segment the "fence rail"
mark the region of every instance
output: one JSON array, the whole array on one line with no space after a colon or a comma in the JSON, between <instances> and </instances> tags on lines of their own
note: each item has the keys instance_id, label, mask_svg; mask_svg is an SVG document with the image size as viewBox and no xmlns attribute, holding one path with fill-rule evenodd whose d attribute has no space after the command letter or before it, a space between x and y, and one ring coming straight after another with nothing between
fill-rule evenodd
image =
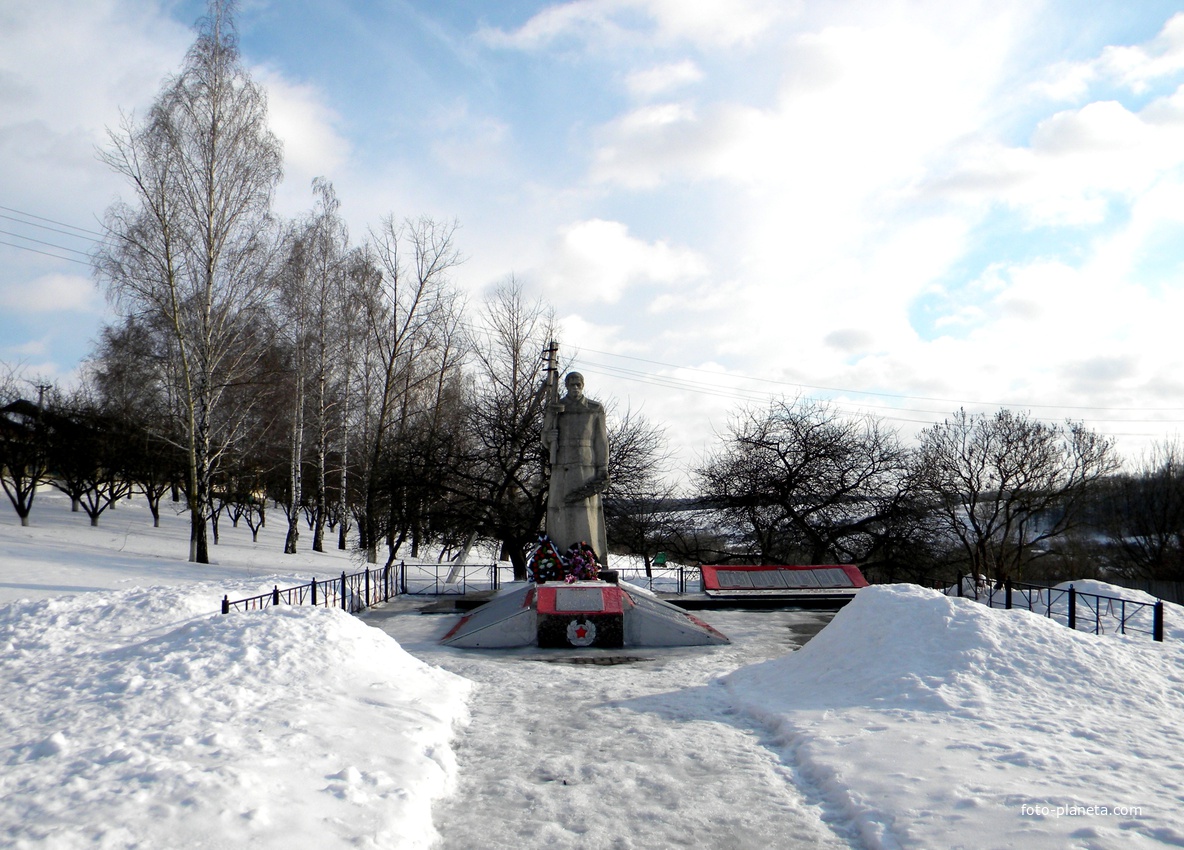
<instances>
[{"instance_id":1,"label":"fence rail","mask_svg":"<svg viewBox=\"0 0 1184 850\"><path fill-rule=\"evenodd\" d=\"M1113 633L1147 635L1160 642L1164 640L1164 609L1162 600L1152 603L1078 591L1072 584L1068 588L1050 587L1007 580L1001 584L981 583L969 577L960 576L951 587L943 588L944 594L972 598L991 607L1008 609L1022 608L1064 623L1069 629L1091 631L1096 634Z\"/></svg>"},{"instance_id":2,"label":"fence rail","mask_svg":"<svg viewBox=\"0 0 1184 850\"><path fill-rule=\"evenodd\" d=\"M496 563L481 565L462 565L456 581L449 583L447 579L456 566L447 564L404 564L400 563L399 593L407 595L441 596L464 595L473 590L498 590L501 586L500 566Z\"/></svg>"},{"instance_id":3,"label":"fence rail","mask_svg":"<svg viewBox=\"0 0 1184 850\"><path fill-rule=\"evenodd\" d=\"M498 590L501 585L501 568L497 563L456 566L445 564L411 564L401 563L339 576L281 589L276 584L271 592L233 601L224 595L221 612L257 610L280 604L338 607L353 614L399 596L462 596L474 590ZM1164 641L1164 610L1162 600L1153 603L1079 591L1073 586L1061 588L1007 581L996 585L963 576L941 590L947 595L972 598L993 608L1022 608L1056 620L1075 630L1147 635L1160 642ZM619 579L652 591L682 594L698 590L702 576L698 567L653 567L648 573L642 568L617 569ZM447 581L453 570L459 571L454 582Z\"/></svg>"},{"instance_id":4,"label":"fence rail","mask_svg":"<svg viewBox=\"0 0 1184 850\"><path fill-rule=\"evenodd\" d=\"M449 564L409 564L402 562L388 567L378 567L330 579L313 579L309 583L285 588L274 586L272 591L243 599L231 600L224 595L221 612L257 610L279 604L336 607L354 613L399 596L463 596L471 592L500 589L503 578L500 564L469 564L458 568ZM658 592L683 594L698 591L701 571L696 567L653 567L648 574L643 568L617 569L619 579ZM455 581L447 581L454 570L459 570Z\"/></svg>"},{"instance_id":5,"label":"fence rail","mask_svg":"<svg viewBox=\"0 0 1184 850\"><path fill-rule=\"evenodd\" d=\"M331 579L312 579L309 583L281 589L276 584L270 592L232 601L225 594L221 606L221 612L258 610L280 604L337 607L351 613L356 613L401 595L463 595L471 590L497 589L501 586L498 564L461 566L456 583L448 583L447 578L452 569L451 565L410 565L402 563L369 569Z\"/></svg>"},{"instance_id":6,"label":"fence rail","mask_svg":"<svg viewBox=\"0 0 1184 850\"><path fill-rule=\"evenodd\" d=\"M690 566L677 566L675 567L652 567L648 573L644 568L620 568L616 570L619 580L657 592L684 594L698 591L701 581L700 568Z\"/></svg>"}]
</instances>

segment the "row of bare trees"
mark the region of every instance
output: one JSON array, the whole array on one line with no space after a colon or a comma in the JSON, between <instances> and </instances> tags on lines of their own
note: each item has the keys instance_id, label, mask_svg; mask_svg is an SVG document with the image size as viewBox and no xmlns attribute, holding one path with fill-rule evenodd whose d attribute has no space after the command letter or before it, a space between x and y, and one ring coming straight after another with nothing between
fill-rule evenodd
<instances>
[{"instance_id":1,"label":"row of bare trees","mask_svg":"<svg viewBox=\"0 0 1184 850\"><path fill-rule=\"evenodd\" d=\"M661 428L629 412L611 419L613 488L605 500L614 552L643 556L647 567L659 551L685 562L856 562L890 580L948 574L953 566L997 579L1083 576L1096 572L1132 578L1179 580L1184 574L1184 478L1179 445L1160 443L1136 469L1121 470L1111 442L1077 423L1051 424L1006 409L983 415L961 411L923 431L910 447L875 417L850 417L821 402L776 400L766 408L740 410L714 453L695 470L693 493L678 495L664 479L665 441ZM358 379L350 404L342 394L348 380L328 380L325 392L308 393L303 415L293 407L290 345L263 360L289 365L260 376L250 395L264 401L242 420L252 423L219 458L209 522L216 540L219 513L258 531L268 505L279 505L289 523L285 548L292 551L302 521L319 549L321 526L336 530L343 549L351 526L365 555L420 554L423 545L455 551L478 537L499 542L519 568L545 513L546 457L540 450L537 354L552 328L547 311L511 284L484 304L483 334L459 328L454 360L450 341L440 345L440 357L452 367L403 374L393 391L385 371L370 394ZM168 438L167 393L152 399L153 362L136 364L110 339L89 387L68 396L51 389L43 405L17 400L0 410L0 459L5 491L26 523L37 481L51 481L97 524L100 515L133 487L144 493L157 519L161 500L184 482L184 451ZM367 375L362 361L343 373Z\"/></svg>"},{"instance_id":2,"label":"row of bare trees","mask_svg":"<svg viewBox=\"0 0 1184 850\"><path fill-rule=\"evenodd\" d=\"M315 207L299 222L276 221L270 204L283 167L280 145L268 129L265 93L249 76L238 53L230 1L213 0L180 72L167 81L147 115L112 132L103 158L133 190L131 200L111 206L105 219L107 235L94 266L123 320L105 331L91 370L91 394L98 409L125 411L185 455L182 488L191 517L190 559L208 561L207 527L213 527L227 498L250 516L242 501L272 499L286 515L285 552L296 552L304 516L312 532L312 549L323 550L325 530L336 528L343 547L352 528L371 562L384 540L391 555L407 541L415 553L425 540L482 534L503 540L513 552L534 533L542 503L536 426L525 408L537 390L537 357L555 330L541 305L527 303L513 283L496 292L481 314L490 325L481 332L462 322L463 304L450 276L460 260L453 224L387 217L358 245L352 244L330 182L314 181Z\"/></svg>"},{"instance_id":3,"label":"row of bare trees","mask_svg":"<svg viewBox=\"0 0 1184 850\"><path fill-rule=\"evenodd\" d=\"M769 563L857 562L887 577L914 578L946 573L952 565L995 580L1098 573L1152 579L1184 579L1184 483L1180 449L1173 443L1161 444L1137 470L1123 470L1113 441L1077 422L1049 423L1006 409L990 413L958 412L921 432L916 444L909 447L877 417L850 417L824 402L779 400L766 407L742 410L734 418L718 449L694 473L700 502L722 532L714 558Z\"/></svg>"},{"instance_id":4,"label":"row of bare trees","mask_svg":"<svg viewBox=\"0 0 1184 850\"><path fill-rule=\"evenodd\" d=\"M849 417L822 402L780 400L765 409L744 411L736 416L720 450L696 471L702 497L719 513L733 551L721 556L741 556L761 562L857 562L890 574L916 575L952 561L993 579L1023 577L1037 561L1057 555L1063 542L1085 523L1098 486L1118 469L1119 460L1112 442L1076 423L1052 425L1009 410L974 414L961 411L920 433L919 445L908 447L876 417Z\"/></svg>"}]
</instances>

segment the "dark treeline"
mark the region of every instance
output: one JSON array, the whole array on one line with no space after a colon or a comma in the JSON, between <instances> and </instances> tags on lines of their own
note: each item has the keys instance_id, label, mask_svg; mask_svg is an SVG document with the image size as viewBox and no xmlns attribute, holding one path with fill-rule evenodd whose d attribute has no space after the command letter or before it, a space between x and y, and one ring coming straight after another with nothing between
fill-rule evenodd
<instances>
[{"instance_id":1,"label":"dark treeline","mask_svg":"<svg viewBox=\"0 0 1184 850\"><path fill-rule=\"evenodd\" d=\"M858 563L876 580L948 580L956 571L1032 581L1090 577L1184 581L1184 477L1177 443L1159 443L1135 469L1121 469L1111 442L1077 423L1051 424L1008 410L974 415L961 411L923 431L910 447L874 416L851 417L820 401L775 400L766 407L741 409L681 492L666 481L666 441L661 428L629 412L610 418L611 487L605 499L612 553L640 556L648 570L660 554L677 563ZM435 356L387 375L388 350L376 361L340 361L326 378L317 364L301 397L292 339L276 333L256 375L238 390L243 400L223 427L234 432L219 441L205 523L217 543L219 518L258 531L269 515L286 529L284 551L332 546L355 549L368 560L455 553L476 540L494 541L519 570L545 516L547 457L541 448L540 355L553 330L548 312L508 283L484 305L481 334L444 321ZM186 503L186 450L164 358L125 349L124 342L146 336L109 328L83 387L68 394L43 385L40 403L20 399L18 380L0 381L0 463L4 489L23 523L28 522L37 483L52 483L97 525L103 512L133 492L142 493L158 523L162 501Z\"/></svg>"},{"instance_id":2,"label":"dark treeline","mask_svg":"<svg viewBox=\"0 0 1184 850\"><path fill-rule=\"evenodd\" d=\"M980 575L993 580L1042 581L1092 577L1160 581L1184 581L1184 464L1176 442L1156 444L1137 469L1123 469L1112 441L1076 422L1050 423L1010 410L972 414L962 410L926 429L909 445L875 416L851 416L821 401L778 399L765 406L738 410L713 451L692 471L690 494L631 495L618 506L612 547L648 556L659 549L686 563L804 564L857 563L874 579L949 583L957 572Z\"/></svg>"},{"instance_id":3,"label":"dark treeline","mask_svg":"<svg viewBox=\"0 0 1184 850\"><path fill-rule=\"evenodd\" d=\"M956 570L998 579L1038 580L1109 575L1116 577L1177 578L1166 543L1155 558L1137 562L1128 552L1144 531L1121 523L1115 493L1130 493L1131 502L1150 495L1163 479L1163 468L1154 464L1135 474L1122 473L1113 442L1077 423L1051 424L1011 410L973 414L962 410L924 430L911 447L875 416L849 417L823 402L778 400L766 407L737 412L720 446L694 473L701 500L724 533L715 560L745 559L757 563L858 563L880 580L951 580Z\"/></svg>"}]
</instances>

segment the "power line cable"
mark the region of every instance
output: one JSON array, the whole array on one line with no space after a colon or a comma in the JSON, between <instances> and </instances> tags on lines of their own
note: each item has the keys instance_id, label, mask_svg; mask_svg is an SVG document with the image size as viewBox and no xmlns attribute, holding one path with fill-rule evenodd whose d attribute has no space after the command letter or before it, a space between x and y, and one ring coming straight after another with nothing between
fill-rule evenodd
<instances>
[{"instance_id":1,"label":"power line cable","mask_svg":"<svg viewBox=\"0 0 1184 850\"><path fill-rule=\"evenodd\" d=\"M655 372L582 360L581 355L586 352L725 379L743 380L786 387L844 394L869 395L905 401L920 401L990 408L1014 407L1031 409L1118 412L1176 413L1184 411L1184 407L1124 407L1014 404L938 398L810 385L681 366L656 360L573 346L570 367L589 373L667 389L739 401L767 402L774 391L708 383ZM865 414L871 411L887 411L873 414L886 421L920 425L933 425L945 418L952 411L868 404L823 397L807 396L811 400L827 402L850 414ZM1147 418L1097 419L1091 417L1086 420L1089 424L1126 425L1147 424L1184 425L1183 418L1151 419ZM490 338L497 330L462 320L459 325L468 335ZM1110 436L1133 437L1158 437L1163 433L1109 431ZM1060 417L1034 416L1035 420L1056 424L1064 422ZM895 414L912 413L929 417L924 419Z\"/></svg>"},{"instance_id":2,"label":"power line cable","mask_svg":"<svg viewBox=\"0 0 1184 850\"><path fill-rule=\"evenodd\" d=\"M30 237L25 236L21 234L5 230L0 230L0 235L4 235L19 239L22 239L32 243L49 247L59 250L77 254L88 257L90 256L88 252L81 251Z\"/></svg>"},{"instance_id":3,"label":"power line cable","mask_svg":"<svg viewBox=\"0 0 1184 850\"><path fill-rule=\"evenodd\" d=\"M103 238L105 234L52 219L5 206L0 205L0 210L12 213L28 218L34 219L67 228L96 237Z\"/></svg>"},{"instance_id":4,"label":"power line cable","mask_svg":"<svg viewBox=\"0 0 1184 850\"><path fill-rule=\"evenodd\" d=\"M42 255L64 261L76 263L81 265L90 266L89 262L69 257L65 257L25 246L1 240L0 245L4 245L33 253Z\"/></svg>"},{"instance_id":5,"label":"power line cable","mask_svg":"<svg viewBox=\"0 0 1184 850\"><path fill-rule=\"evenodd\" d=\"M17 217L0 213L0 219L11 221L28 227L32 227L60 234L71 238L83 240L93 243L98 241L90 236L82 235L59 228L33 222L25 221Z\"/></svg>"},{"instance_id":6,"label":"power line cable","mask_svg":"<svg viewBox=\"0 0 1184 850\"><path fill-rule=\"evenodd\" d=\"M580 361L580 368L591 373L623 379L653 386L742 401L763 401L769 399L769 393L739 388L727 388L648 373ZM876 415L885 421L918 425L933 425L948 415L948 411L931 411L921 409L860 405L828 399L814 399L824 400L849 414L867 413L869 408L873 409L929 414L929 418L921 419L889 413ZM1107 424L1150 424L1177 425L1184 424L1183 419L1089 419L1090 425ZM1162 433L1110 431L1111 436L1134 437L1162 437ZM1046 417L1033 417L1039 421L1059 423L1058 419Z\"/></svg>"},{"instance_id":7,"label":"power line cable","mask_svg":"<svg viewBox=\"0 0 1184 850\"><path fill-rule=\"evenodd\" d=\"M650 381L647 374L621 368L589 363L595 369L599 369L604 373L637 380L643 380L648 383L673 385L693 391L697 389L696 384L675 378L661 378ZM857 405L862 410L880 410L901 413L912 413L933 416L947 416L950 410L935 410L923 408L897 407L827 399L828 402L841 406ZM1105 419L1091 417L1092 422L1113 424L1164 423L1184 423L1184 419L1138 418ZM737 388L735 393L721 392L716 394L740 399L753 397L761 399L769 397L767 392ZM1141 411L1148 410L1177 411L1181 408L1095 408L1108 411L1121 410ZM1042 417L1050 421L1055 421L1048 417Z\"/></svg>"}]
</instances>

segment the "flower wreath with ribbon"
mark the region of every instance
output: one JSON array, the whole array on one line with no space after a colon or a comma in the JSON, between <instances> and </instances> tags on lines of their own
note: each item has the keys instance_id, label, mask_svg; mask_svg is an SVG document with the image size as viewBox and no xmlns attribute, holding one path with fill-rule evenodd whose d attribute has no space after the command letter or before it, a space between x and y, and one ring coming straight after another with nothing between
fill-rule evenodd
<instances>
[{"instance_id":1,"label":"flower wreath with ribbon","mask_svg":"<svg viewBox=\"0 0 1184 850\"><path fill-rule=\"evenodd\" d=\"M562 556L546 533L540 535L538 542L527 561L528 580L538 583L550 581L563 581L569 583L586 580L596 580L599 575L599 565L594 551L588 543L582 541L570 547Z\"/></svg>"}]
</instances>

